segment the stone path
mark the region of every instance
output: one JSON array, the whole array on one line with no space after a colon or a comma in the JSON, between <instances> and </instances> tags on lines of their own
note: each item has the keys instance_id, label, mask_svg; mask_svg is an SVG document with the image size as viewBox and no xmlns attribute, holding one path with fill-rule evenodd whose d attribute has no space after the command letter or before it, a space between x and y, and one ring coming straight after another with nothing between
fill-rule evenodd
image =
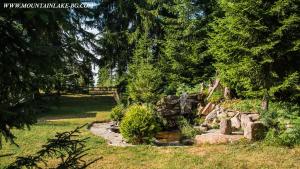
<instances>
[{"instance_id":1,"label":"stone path","mask_svg":"<svg viewBox=\"0 0 300 169\"><path fill-rule=\"evenodd\" d=\"M242 132L234 132L230 135L225 135L220 133L220 130L214 129L206 132L205 134L197 135L195 139L195 143L198 144L217 144L230 143L238 141L244 138L244 137Z\"/></svg>"},{"instance_id":2,"label":"stone path","mask_svg":"<svg viewBox=\"0 0 300 169\"><path fill-rule=\"evenodd\" d=\"M125 142L122 137L120 133L112 132L110 129L112 125L112 123L110 122L108 123L95 123L91 126L90 130L93 134L101 137L105 139L109 145L116 146L120 146L124 147L127 146L131 146L131 144Z\"/></svg>"},{"instance_id":3,"label":"stone path","mask_svg":"<svg viewBox=\"0 0 300 169\"><path fill-rule=\"evenodd\" d=\"M212 129L203 134L199 135L196 136L195 140L195 144L219 144L230 143L238 141L244 138L243 133L239 132L234 132L230 135L227 135L221 134L219 129ZM95 135L99 136L105 139L109 145L115 146L119 146L123 147L128 146L132 146L132 144L126 143L123 139L120 133L112 132L111 129L112 123L110 122L108 123L95 123L90 127L90 131ZM176 142L176 145L174 142L174 145L171 143L164 144L158 143L155 145L160 146L178 146L182 144L180 144Z\"/></svg>"}]
</instances>

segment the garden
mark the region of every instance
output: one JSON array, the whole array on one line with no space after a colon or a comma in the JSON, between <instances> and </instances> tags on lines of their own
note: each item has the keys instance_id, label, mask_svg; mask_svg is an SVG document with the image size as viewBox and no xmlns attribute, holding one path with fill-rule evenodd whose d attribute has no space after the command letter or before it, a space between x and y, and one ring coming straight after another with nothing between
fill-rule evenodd
<instances>
[{"instance_id":1,"label":"garden","mask_svg":"<svg viewBox=\"0 0 300 169\"><path fill-rule=\"evenodd\" d=\"M100 168L257 168L300 168L300 3L295 0L276 0L272 1L252 0L211 0L207 1L195 0L118 0L102 1L69 0L63 4L59 1L53 1L53 5L44 8L35 3L50 3L46 0L41 0L30 3L24 0L18 3L3 3L0 13L0 169L37 169L44 168L67 169ZM57 5L69 4L71 8L53 8Z\"/></svg>"}]
</instances>

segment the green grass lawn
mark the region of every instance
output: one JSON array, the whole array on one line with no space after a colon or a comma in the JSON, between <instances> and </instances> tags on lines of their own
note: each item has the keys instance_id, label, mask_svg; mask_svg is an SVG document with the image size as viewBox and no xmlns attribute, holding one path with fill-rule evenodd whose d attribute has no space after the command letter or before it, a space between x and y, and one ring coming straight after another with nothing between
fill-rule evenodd
<instances>
[{"instance_id":1,"label":"green grass lawn","mask_svg":"<svg viewBox=\"0 0 300 169\"><path fill-rule=\"evenodd\" d=\"M131 147L116 147L108 146L102 138L93 135L86 129L82 129L81 137L90 137L87 145L90 149L86 160L92 160L98 157L102 156L103 158L90 166L90 168L102 168L121 169L133 168L137 169L144 168L151 168L180 169L185 168L189 169L202 168L273 168L300 168L300 146L292 149L280 147L267 146L259 142L253 143L243 143L227 145L210 145L183 147L158 147L142 145ZM61 98L59 105L57 105L53 102L48 103L51 109L46 113L40 115L40 119L38 124L32 126L30 130L13 130L17 137L16 141L20 146L19 148L15 146L5 143L0 151L0 168L3 168L14 160L18 156L32 154L41 148L48 138L52 137L58 132L71 130L80 125L96 121L107 121L112 107L115 104L112 97L104 96L93 97L81 95L65 96ZM54 160L49 162L49 168L58 162Z\"/></svg>"}]
</instances>

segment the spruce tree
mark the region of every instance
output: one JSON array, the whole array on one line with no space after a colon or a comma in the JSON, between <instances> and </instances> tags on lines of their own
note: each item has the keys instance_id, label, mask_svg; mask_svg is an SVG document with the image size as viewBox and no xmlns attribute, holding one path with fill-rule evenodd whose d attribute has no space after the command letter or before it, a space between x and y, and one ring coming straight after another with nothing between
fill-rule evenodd
<instances>
[{"instance_id":1,"label":"spruce tree","mask_svg":"<svg viewBox=\"0 0 300 169\"><path fill-rule=\"evenodd\" d=\"M97 60L85 46L95 46L93 40L94 35L83 29L83 25L89 27L90 25L86 24L85 19L92 16L89 9L14 9L5 8L0 10L0 46L2 47L0 51L0 142L0 146L3 137L8 140L14 143L14 137L11 131L12 128L22 129L32 124L36 121L34 113L39 111L40 106L36 106L39 94L39 90L49 91L55 89L61 89L67 78L76 73L80 74L81 70L88 70L84 68L90 67L90 62ZM83 73L86 75L90 70Z\"/></svg>"},{"instance_id":2,"label":"spruce tree","mask_svg":"<svg viewBox=\"0 0 300 169\"><path fill-rule=\"evenodd\" d=\"M269 97L284 100L294 100L299 99L299 95L300 47L299 49L300 41L300 10L299 1L291 0L287 0L283 1L279 0L272 1L252 0L220 0L219 4L225 15L224 17L216 18L212 25L213 31L210 35L211 39L209 41L210 51L217 61L215 65L217 73L224 84L235 90L240 97L255 97L264 98L263 100L267 102Z\"/></svg>"},{"instance_id":3,"label":"spruce tree","mask_svg":"<svg viewBox=\"0 0 300 169\"><path fill-rule=\"evenodd\" d=\"M207 52L208 24L214 11L214 1L208 1L174 0L162 5L164 6L165 12L161 14L163 18L164 27L165 34L164 49L163 51L164 57L161 62L167 77L169 86L174 88L181 83L190 85L194 85L203 81L208 80L214 73L214 69L212 65L213 61L212 56Z\"/></svg>"}]
</instances>

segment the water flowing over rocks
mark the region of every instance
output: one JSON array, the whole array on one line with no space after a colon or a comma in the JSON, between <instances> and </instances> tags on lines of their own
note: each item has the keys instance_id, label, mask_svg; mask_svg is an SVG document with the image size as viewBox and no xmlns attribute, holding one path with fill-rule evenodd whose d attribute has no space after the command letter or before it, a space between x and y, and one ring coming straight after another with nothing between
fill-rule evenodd
<instances>
[{"instance_id":1,"label":"water flowing over rocks","mask_svg":"<svg viewBox=\"0 0 300 169\"><path fill-rule=\"evenodd\" d=\"M193 110L195 110L200 102L201 101L200 97L196 94L189 95L185 93L180 96L180 97L173 95L169 95L162 98L161 100L157 102L156 106L156 110L160 116L167 120L167 124L170 128L175 127L178 125L176 121L179 116L188 116L192 114Z\"/></svg>"}]
</instances>

